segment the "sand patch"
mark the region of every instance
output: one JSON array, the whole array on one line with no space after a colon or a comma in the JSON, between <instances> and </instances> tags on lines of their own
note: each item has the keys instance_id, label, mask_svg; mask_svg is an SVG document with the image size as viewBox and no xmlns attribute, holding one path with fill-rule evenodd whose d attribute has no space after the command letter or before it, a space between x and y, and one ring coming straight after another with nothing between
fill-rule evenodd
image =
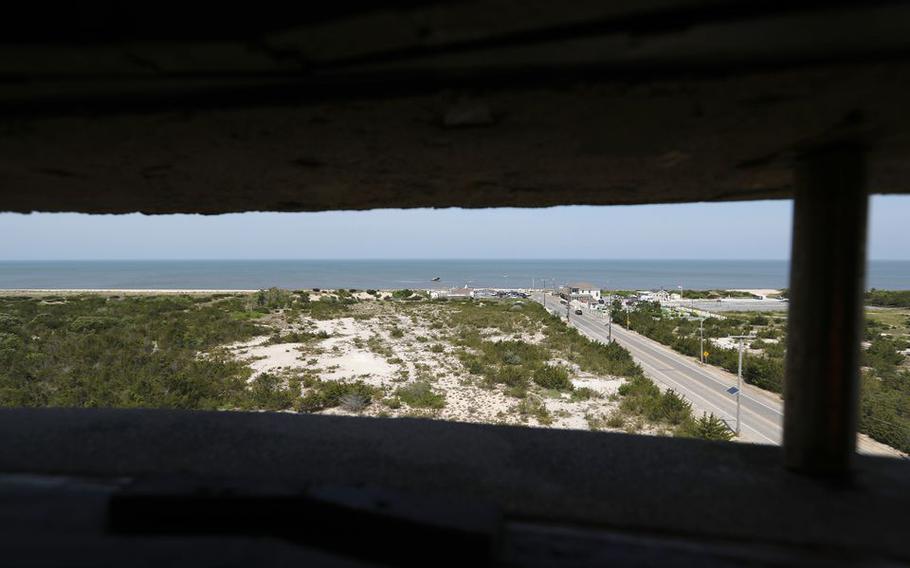
<instances>
[{"instance_id":1,"label":"sand patch","mask_svg":"<svg viewBox=\"0 0 910 568\"><path fill-rule=\"evenodd\" d=\"M458 357L459 347L455 344L456 330L447 326L446 307L382 302L364 302L352 305L352 313L335 319L320 320L304 317L294 322L269 321L278 333L298 332L325 333L328 337L300 343L291 342L268 345L269 337L265 336L227 346L238 358L245 360L253 371L253 379L265 372L299 371L323 380L338 381L360 380L379 390L372 403L359 414L369 416L420 416L454 421L539 426L588 430L590 426L587 415L608 415L619 403L610 399L624 381L620 378L582 373L576 364L556 358L549 363L565 365L571 371L575 388L589 388L598 395L586 400L572 399L569 393L543 392L532 384L529 395L530 402L508 395L501 384L489 388L480 377L469 374ZM437 409L410 408L405 402L394 408L388 401L397 400L396 389L417 381L431 384L432 391L445 395L445 407ZM521 341L540 345L547 337L540 330L527 329L506 333L496 328L485 328L479 330L486 341ZM518 412L522 406L543 405L548 416ZM330 414L349 414L339 407L321 411Z\"/></svg>"}]
</instances>

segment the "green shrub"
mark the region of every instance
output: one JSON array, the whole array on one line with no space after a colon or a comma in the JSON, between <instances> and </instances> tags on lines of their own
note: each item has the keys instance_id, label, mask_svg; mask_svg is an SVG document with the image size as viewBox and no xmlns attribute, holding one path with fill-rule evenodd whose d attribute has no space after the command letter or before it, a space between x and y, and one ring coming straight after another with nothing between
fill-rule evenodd
<instances>
[{"instance_id":1,"label":"green shrub","mask_svg":"<svg viewBox=\"0 0 910 568\"><path fill-rule=\"evenodd\" d=\"M349 412L359 413L359 412L363 411L370 402L370 399L362 394L358 393L349 393L340 397L339 402L340 407Z\"/></svg>"},{"instance_id":2,"label":"green shrub","mask_svg":"<svg viewBox=\"0 0 910 568\"><path fill-rule=\"evenodd\" d=\"M347 382L343 381L325 380L316 379L308 382L308 392L298 401L297 410L303 412L314 412L338 406L341 402L342 397L353 394L362 396L369 404L376 389L360 381Z\"/></svg>"},{"instance_id":3,"label":"green shrub","mask_svg":"<svg viewBox=\"0 0 910 568\"><path fill-rule=\"evenodd\" d=\"M275 332L266 343L268 345L290 343L306 343L317 340L322 340L331 337L331 334L323 330L316 333L301 331L294 331L283 335L278 332Z\"/></svg>"},{"instance_id":4,"label":"green shrub","mask_svg":"<svg viewBox=\"0 0 910 568\"><path fill-rule=\"evenodd\" d=\"M367 347L373 352L384 357L389 358L393 357L394 353L390 346L386 344L384 340L379 335L372 335L367 341Z\"/></svg>"},{"instance_id":5,"label":"green shrub","mask_svg":"<svg viewBox=\"0 0 910 568\"><path fill-rule=\"evenodd\" d=\"M445 406L445 398L444 394L434 392L430 384L425 381L418 381L398 388L395 393L398 398L403 402L414 408L421 408L440 409Z\"/></svg>"},{"instance_id":6,"label":"green shrub","mask_svg":"<svg viewBox=\"0 0 910 568\"><path fill-rule=\"evenodd\" d=\"M687 424L682 429L678 430L678 434L682 436L693 437L708 440L728 441L732 439L734 434L721 419L712 414L703 413L701 417L695 420L689 420Z\"/></svg>"},{"instance_id":7,"label":"green shrub","mask_svg":"<svg viewBox=\"0 0 910 568\"><path fill-rule=\"evenodd\" d=\"M510 351L505 353L502 357L502 363L509 365L519 365L523 362L521 356Z\"/></svg>"},{"instance_id":8,"label":"green shrub","mask_svg":"<svg viewBox=\"0 0 910 568\"><path fill-rule=\"evenodd\" d=\"M12 333L0 332L0 349L7 350L16 350L20 349L24 346L25 342L22 338Z\"/></svg>"},{"instance_id":9,"label":"green shrub","mask_svg":"<svg viewBox=\"0 0 910 568\"><path fill-rule=\"evenodd\" d=\"M660 389L645 377L634 377L619 387L618 392L621 398L620 407L624 412L641 416L650 422L663 423L674 426L684 425L691 417L691 405L671 389L661 394Z\"/></svg>"},{"instance_id":10,"label":"green shrub","mask_svg":"<svg viewBox=\"0 0 910 568\"><path fill-rule=\"evenodd\" d=\"M528 373L523 367L517 366L506 365L499 368L492 378L492 382L499 384L503 384L510 387L526 387L528 383Z\"/></svg>"},{"instance_id":11,"label":"green shrub","mask_svg":"<svg viewBox=\"0 0 910 568\"><path fill-rule=\"evenodd\" d=\"M484 375L486 368L477 357L470 355L465 355L460 358L465 368L470 374L477 375Z\"/></svg>"},{"instance_id":12,"label":"green shrub","mask_svg":"<svg viewBox=\"0 0 910 568\"><path fill-rule=\"evenodd\" d=\"M867 305L894 307L910 307L910 290L902 290L898 291L888 290L878 290L873 288L865 293L865 301Z\"/></svg>"},{"instance_id":13,"label":"green shrub","mask_svg":"<svg viewBox=\"0 0 910 568\"><path fill-rule=\"evenodd\" d=\"M566 368L561 366L543 365L535 370L533 376L534 382L545 388L563 391L572 390L573 386Z\"/></svg>"},{"instance_id":14,"label":"green shrub","mask_svg":"<svg viewBox=\"0 0 910 568\"><path fill-rule=\"evenodd\" d=\"M68 296L65 302L47 304L38 299L0 298L0 314L8 314L20 322L13 347L8 349L6 335L0 342L0 406L23 406L130 407L203 409L233 408L246 405L248 368L223 352L211 351L218 345L247 339L262 332L258 325L236 319L232 314L245 310L246 297L234 296L225 298L174 296L151 297L127 296L117 299L96 295Z\"/></svg>"},{"instance_id":15,"label":"green shrub","mask_svg":"<svg viewBox=\"0 0 910 568\"><path fill-rule=\"evenodd\" d=\"M776 339L782 336L781 332L774 328L766 328L758 331L755 335L759 338L766 339Z\"/></svg>"},{"instance_id":16,"label":"green shrub","mask_svg":"<svg viewBox=\"0 0 910 568\"><path fill-rule=\"evenodd\" d=\"M518 385L506 387L502 392L507 396L522 399L528 395L528 389L526 384L518 384Z\"/></svg>"},{"instance_id":17,"label":"green shrub","mask_svg":"<svg viewBox=\"0 0 910 568\"><path fill-rule=\"evenodd\" d=\"M301 311L313 319L322 320L328 320L342 317L350 311L349 305L333 297L321 297L318 301L305 303L300 307Z\"/></svg>"},{"instance_id":18,"label":"green shrub","mask_svg":"<svg viewBox=\"0 0 910 568\"><path fill-rule=\"evenodd\" d=\"M81 333L92 332L107 329L112 327L117 323L115 318L94 316L79 316L70 323L69 330L76 333Z\"/></svg>"},{"instance_id":19,"label":"green shrub","mask_svg":"<svg viewBox=\"0 0 910 568\"><path fill-rule=\"evenodd\" d=\"M661 417L661 421L674 425L679 425L691 417L691 404L678 394L672 389L667 389L660 398L659 407L659 412Z\"/></svg>"},{"instance_id":20,"label":"green shrub","mask_svg":"<svg viewBox=\"0 0 910 568\"><path fill-rule=\"evenodd\" d=\"M553 420L551 415L542 400L535 396L528 396L521 400L516 406L514 410L523 418L533 417L539 424L547 426L552 424Z\"/></svg>"},{"instance_id":21,"label":"green shrub","mask_svg":"<svg viewBox=\"0 0 910 568\"><path fill-rule=\"evenodd\" d=\"M278 309L289 307L293 300L292 295L290 291L273 287L266 290L260 290L255 294L254 299L256 309L265 309L267 313L269 310Z\"/></svg>"},{"instance_id":22,"label":"green shrub","mask_svg":"<svg viewBox=\"0 0 910 568\"><path fill-rule=\"evenodd\" d=\"M598 392L594 390L587 387L581 387L579 388L574 388L571 393L571 398L569 399L573 402L578 402L593 399L601 398L602 395Z\"/></svg>"},{"instance_id":23,"label":"green shrub","mask_svg":"<svg viewBox=\"0 0 910 568\"><path fill-rule=\"evenodd\" d=\"M17 332L23 323L21 318L11 314L0 313L0 331Z\"/></svg>"},{"instance_id":24,"label":"green shrub","mask_svg":"<svg viewBox=\"0 0 910 568\"><path fill-rule=\"evenodd\" d=\"M245 407L263 410L282 410L290 408L299 395L299 389L296 393L284 385L285 381L278 376L268 373L263 373L251 382Z\"/></svg>"},{"instance_id":25,"label":"green shrub","mask_svg":"<svg viewBox=\"0 0 910 568\"><path fill-rule=\"evenodd\" d=\"M624 414L620 411L615 410L605 419L605 426L612 428L624 428L626 424L626 418Z\"/></svg>"}]
</instances>

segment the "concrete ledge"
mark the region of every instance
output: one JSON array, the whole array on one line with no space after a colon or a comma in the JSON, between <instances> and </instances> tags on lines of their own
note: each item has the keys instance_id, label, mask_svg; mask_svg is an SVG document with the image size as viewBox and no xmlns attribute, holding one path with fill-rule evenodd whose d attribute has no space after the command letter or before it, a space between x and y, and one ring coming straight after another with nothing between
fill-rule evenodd
<instances>
[{"instance_id":1,"label":"concrete ledge","mask_svg":"<svg viewBox=\"0 0 910 568\"><path fill-rule=\"evenodd\" d=\"M510 519L591 525L621 530L841 550L846 553L910 560L905 531L910 509L910 461L859 456L857 474L851 484L831 485L783 471L779 448L614 434L480 425L406 419L377 419L288 414L95 409L12 409L0 411L0 472L110 477L172 474L270 481L302 487L326 483L375 486L413 493L493 503Z\"/></svg>"}]
</instances>

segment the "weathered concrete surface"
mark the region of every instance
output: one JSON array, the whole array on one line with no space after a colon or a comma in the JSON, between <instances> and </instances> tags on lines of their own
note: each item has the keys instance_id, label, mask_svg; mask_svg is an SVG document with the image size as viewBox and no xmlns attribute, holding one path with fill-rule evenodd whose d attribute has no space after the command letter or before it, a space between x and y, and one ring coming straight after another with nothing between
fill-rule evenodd
<instances>
[{"instance_id":1,"label":"weathered concrete surface","mask_svg":"<svg viewBox=\"0 0 910 568\"><path fill-rule=\"evenodd\" d=\"M859 456L855 480L847 484L827 484L786 472L780 466L780 448L627 435L479 425L405 419L377 419L261 413L88 409L0 410L0 471L111 477L168 474L267 481L302 487L323 484L364 485L494 504L508 517L723 539L742 542L789 544L910 560L905 530L910 502L910 461Z\"/></svg>"},{"instance_id":2,"label":"weathered concrete surface","mask_svg":"<svg viewBox=\"0 0 910 568\"><path fill-rule=\"evenodd\" d=\"M138 17L89 1L49 22L40 6L0 23L0 211L77 211L101 213L206 213L421 207L547 206L561 204L626 204L790 197L793 157L817 145L846 140L867 147L870 193L906 192L910 169L910 117L905 108L910 96L910 6L892 2L718 2L711 0L584 1L565 4L487 0L474 2L343 3L283 10L210 10L182 5L178 14L163 7Z\"/></svg>"},{"instance_id":3,"label":"weathered concrete surface","mask_svg":"<svg viewBox=\"0 0 910 568\"><path fill-rule=\"evenodd\" d=\"M678 81L567 86L559 90L545 88L441 93L253 108L191 109L184 111L0 119L0 211L76 211L102 213L216 213L263 210L286 211L412 207L547 206L561 204L622 204L789 197L792 188L792 158L806 146L846 138L869 145L869 191L883 193L907 191L910 118L904 107L910 96L910 67L887 65Z\"/></svg>"}]
</instances>

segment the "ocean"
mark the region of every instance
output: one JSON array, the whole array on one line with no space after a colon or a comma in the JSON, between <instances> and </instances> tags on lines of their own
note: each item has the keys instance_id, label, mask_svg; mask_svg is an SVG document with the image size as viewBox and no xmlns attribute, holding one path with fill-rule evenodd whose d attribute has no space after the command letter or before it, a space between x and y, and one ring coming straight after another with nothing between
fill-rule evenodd
<instances>
[{"instance_id":1,"label":"ocean","mask_svg":"<svg viewBox=\"0 0 910 568\"><path fill-rule=\"evenodd\" d=\"M782 288L788 284L788 261L778 260L555 260L236 260L76 261L0 261L0 289L257 289L275 286L289 289L312 288L355 288L359 289L475 287L521 288L584 281L609 289L675 289L680 286L687 289L736 288ZM910 289L910 261L870 261L866 286L882 289Z\"/></svg>"}]
</instances>

